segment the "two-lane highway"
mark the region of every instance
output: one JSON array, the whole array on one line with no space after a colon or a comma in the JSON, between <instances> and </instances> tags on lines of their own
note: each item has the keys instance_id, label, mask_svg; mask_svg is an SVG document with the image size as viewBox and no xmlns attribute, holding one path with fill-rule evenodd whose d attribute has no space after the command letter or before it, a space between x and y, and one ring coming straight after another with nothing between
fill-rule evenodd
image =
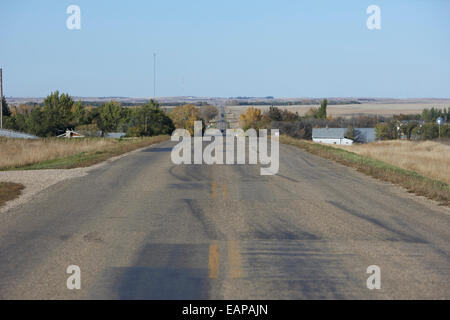
<instances>
[{"instance_id":1,"label":"two-lane highway","mask_svg":"<svg viewBox=\"0 0 450 320\"><path fill-rule=\"evenodd\" d=\"M450 298L450 218L448 210L417 199L394 186L376 181L353 170L317 157L290 146L280 145L280 170L277 176L261 176L258 165L174 165L169 158L173 142L166 142L125 157L93 171L87 176L62 182L40 193L35 200L0 216L0 298L7 299L94 299L293 299ZM367 269L371 264L381 267L381 290L370 290L366 287ZM68 290L66 269L71 264L81 268L81 290Z\"/></svg>"}]
</instances>

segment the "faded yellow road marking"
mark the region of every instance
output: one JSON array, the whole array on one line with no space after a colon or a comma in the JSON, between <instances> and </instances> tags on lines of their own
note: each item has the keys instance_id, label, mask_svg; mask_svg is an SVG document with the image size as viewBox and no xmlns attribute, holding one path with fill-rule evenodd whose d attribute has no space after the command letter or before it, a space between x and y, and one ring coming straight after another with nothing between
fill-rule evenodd
<instances>
[{"instance_id":1,"label":"faded yellow road marking","mask_svg":"<svg viewBox=\"0 0 450 320\"><path fill-rule=\"evenodd\" d=\"M229 199L228 198L228 195L227 186L224 182L222 185L222 193L225 200Z\"/></svg>"},{"instance_id":2,"label":"faded yellow road marking","mask_svg":"<svg viewBox=\"0 0 450 320\"><path fill-rule=\"evenodd\" d=\"M211 188L211 192L212 198L216 198L217 194L217 185L215 181L213 183L212 181Z\"/></svg>"},{"instance_id":3,"label":"faded yellow road marking","mask_svg":"<svg viewBox=\"0 0 450 320\"><path fill-rule=\"evenodd\" d=\"M233 241L228 241L228 251L229 267L229 271L228 273L230 278L242 278L242 261L238 241L231 240Z\"/></svg>"},{"instance_id":4,"label":"faded yellow road marking","mask_svg":"<svg viewBox=\"0 0 450 320\"><path fill-rule=\"evenodd\" d=\"M212 243L214 244L210 244L209 251L209 278L218 278L219 274L219 247L217 243Z\"/></svg>"}]
</instances>

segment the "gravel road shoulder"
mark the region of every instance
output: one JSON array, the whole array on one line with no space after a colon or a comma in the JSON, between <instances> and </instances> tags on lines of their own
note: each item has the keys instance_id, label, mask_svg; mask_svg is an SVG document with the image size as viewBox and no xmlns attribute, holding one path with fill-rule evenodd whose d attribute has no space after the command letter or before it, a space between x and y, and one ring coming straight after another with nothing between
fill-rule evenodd
<instances>
[{"instance_id":1,"label":"gravel road shoulder","mask_svg":"<svg viewBox=\"0 0 450 320\"><path fill-rule=\"evenodd\" d=\"M7 202L4 206L0 207L0 214L6 213L8 211L24 204L34 199L37 194L55 184L65 180L85 176L92 170L107 165L112 162L131 154L156 146L157 144L154 145L143 147L121 155L114 157L102 162L89 167L69 169L28 170L4 171L0 171L0 181L5 182L11 182L23 184L25 188L20 196L14 200Z\"/></svg>"}]
</instances>

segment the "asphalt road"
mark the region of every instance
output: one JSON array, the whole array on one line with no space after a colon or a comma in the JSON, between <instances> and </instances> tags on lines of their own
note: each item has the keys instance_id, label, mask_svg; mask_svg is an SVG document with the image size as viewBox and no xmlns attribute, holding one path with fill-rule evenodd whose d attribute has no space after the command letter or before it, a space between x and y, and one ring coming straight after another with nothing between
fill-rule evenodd
<instances>
[{"instance_id":1,"label":"asphalt road","mask_svg":"<svg viewBox=\"0 0 450 320\"><path fill-rule=\"evenodd\" d=\"M222 133L225 133L227 128L227 125L225 115L225 110L223 106L224 105L219 105L218 108L218 129L221 130Z\"/></svg>"},{"instance_id":2,"label":"asphalt road","mask_svg":"<svg viewBox=\"0 0 450 320\"><path fill-rule=\"evenodd\" d=\"M321 299L450 298L450 211L417 198L394 186L377 181L353 170L317 157L290 146L280 145L280 170L277 176L259 176L259 165L173 165L170 159L172 142L166 142L125 157L93 171L87 176L59 183L40 193L35 200L0 216L0 299ZM370 290L366 287L367 269L371 264L381 267L381 290ZM81 290L68 290L66 269L71 264L81 268Z\"/></svg>"}]
</instances>

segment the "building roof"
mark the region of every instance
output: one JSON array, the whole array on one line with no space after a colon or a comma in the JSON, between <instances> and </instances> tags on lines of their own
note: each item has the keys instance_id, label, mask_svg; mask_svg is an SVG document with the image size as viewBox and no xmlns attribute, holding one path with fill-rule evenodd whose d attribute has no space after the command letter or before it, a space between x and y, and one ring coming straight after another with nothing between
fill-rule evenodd
<instances>
[{"instance_id":1,"label":"building roof","mask_svg":"<svg viewBox=\"0 0 450 320\"><path fill-rule=\"evenodd\" d=\"M6 129L0 129L0 136L11 138L33 139L39 139L39 137L29 134Z\"/></svg>"},{"instance_id":2,"label":"building roof","mask_svg":"<svg viewBox=\"0 0 450 320\"><path fill-rule=\"evenodd\" d=\"M114 138L118 139L122 137L126 136L126 133L122 132L110 132L105 134L105 138Z\"/></svg>"},{"instance_id":3,"label":"building roof","mask_svg":"<svg viewBox=\"0 0 450 320\"><path fill-rule=\"evenodd\" d=\"M347 129L345 128L313 128L312 133L312 138L318 138L339 139L344 138L344 135Z\"/></svg>"},{"instance_id":4,"label":"building roof","mask_svg":"<svg viewBox=\"0 0 450 320\"><path fill-rule=\"evenodd\" d=\"M312 133L312 138L327 139L343 139L346 132L348 128L313 128ZM376 139L375 132L375 128L354 128L355 131L356 141L365 143L374 142Z\"/></svg>"},{"instance_id":5,"label":"building roof","mask_svg":"<svg viewBox=\"0 0 450 320\"><path fill-rule=\"evenodd\" d=\"M358 136L358 140L362 142L367 142L365 143L374 142L376 139L375 128L355 128L355 129L357 132Z\"/></svg>"}]
</instances>

